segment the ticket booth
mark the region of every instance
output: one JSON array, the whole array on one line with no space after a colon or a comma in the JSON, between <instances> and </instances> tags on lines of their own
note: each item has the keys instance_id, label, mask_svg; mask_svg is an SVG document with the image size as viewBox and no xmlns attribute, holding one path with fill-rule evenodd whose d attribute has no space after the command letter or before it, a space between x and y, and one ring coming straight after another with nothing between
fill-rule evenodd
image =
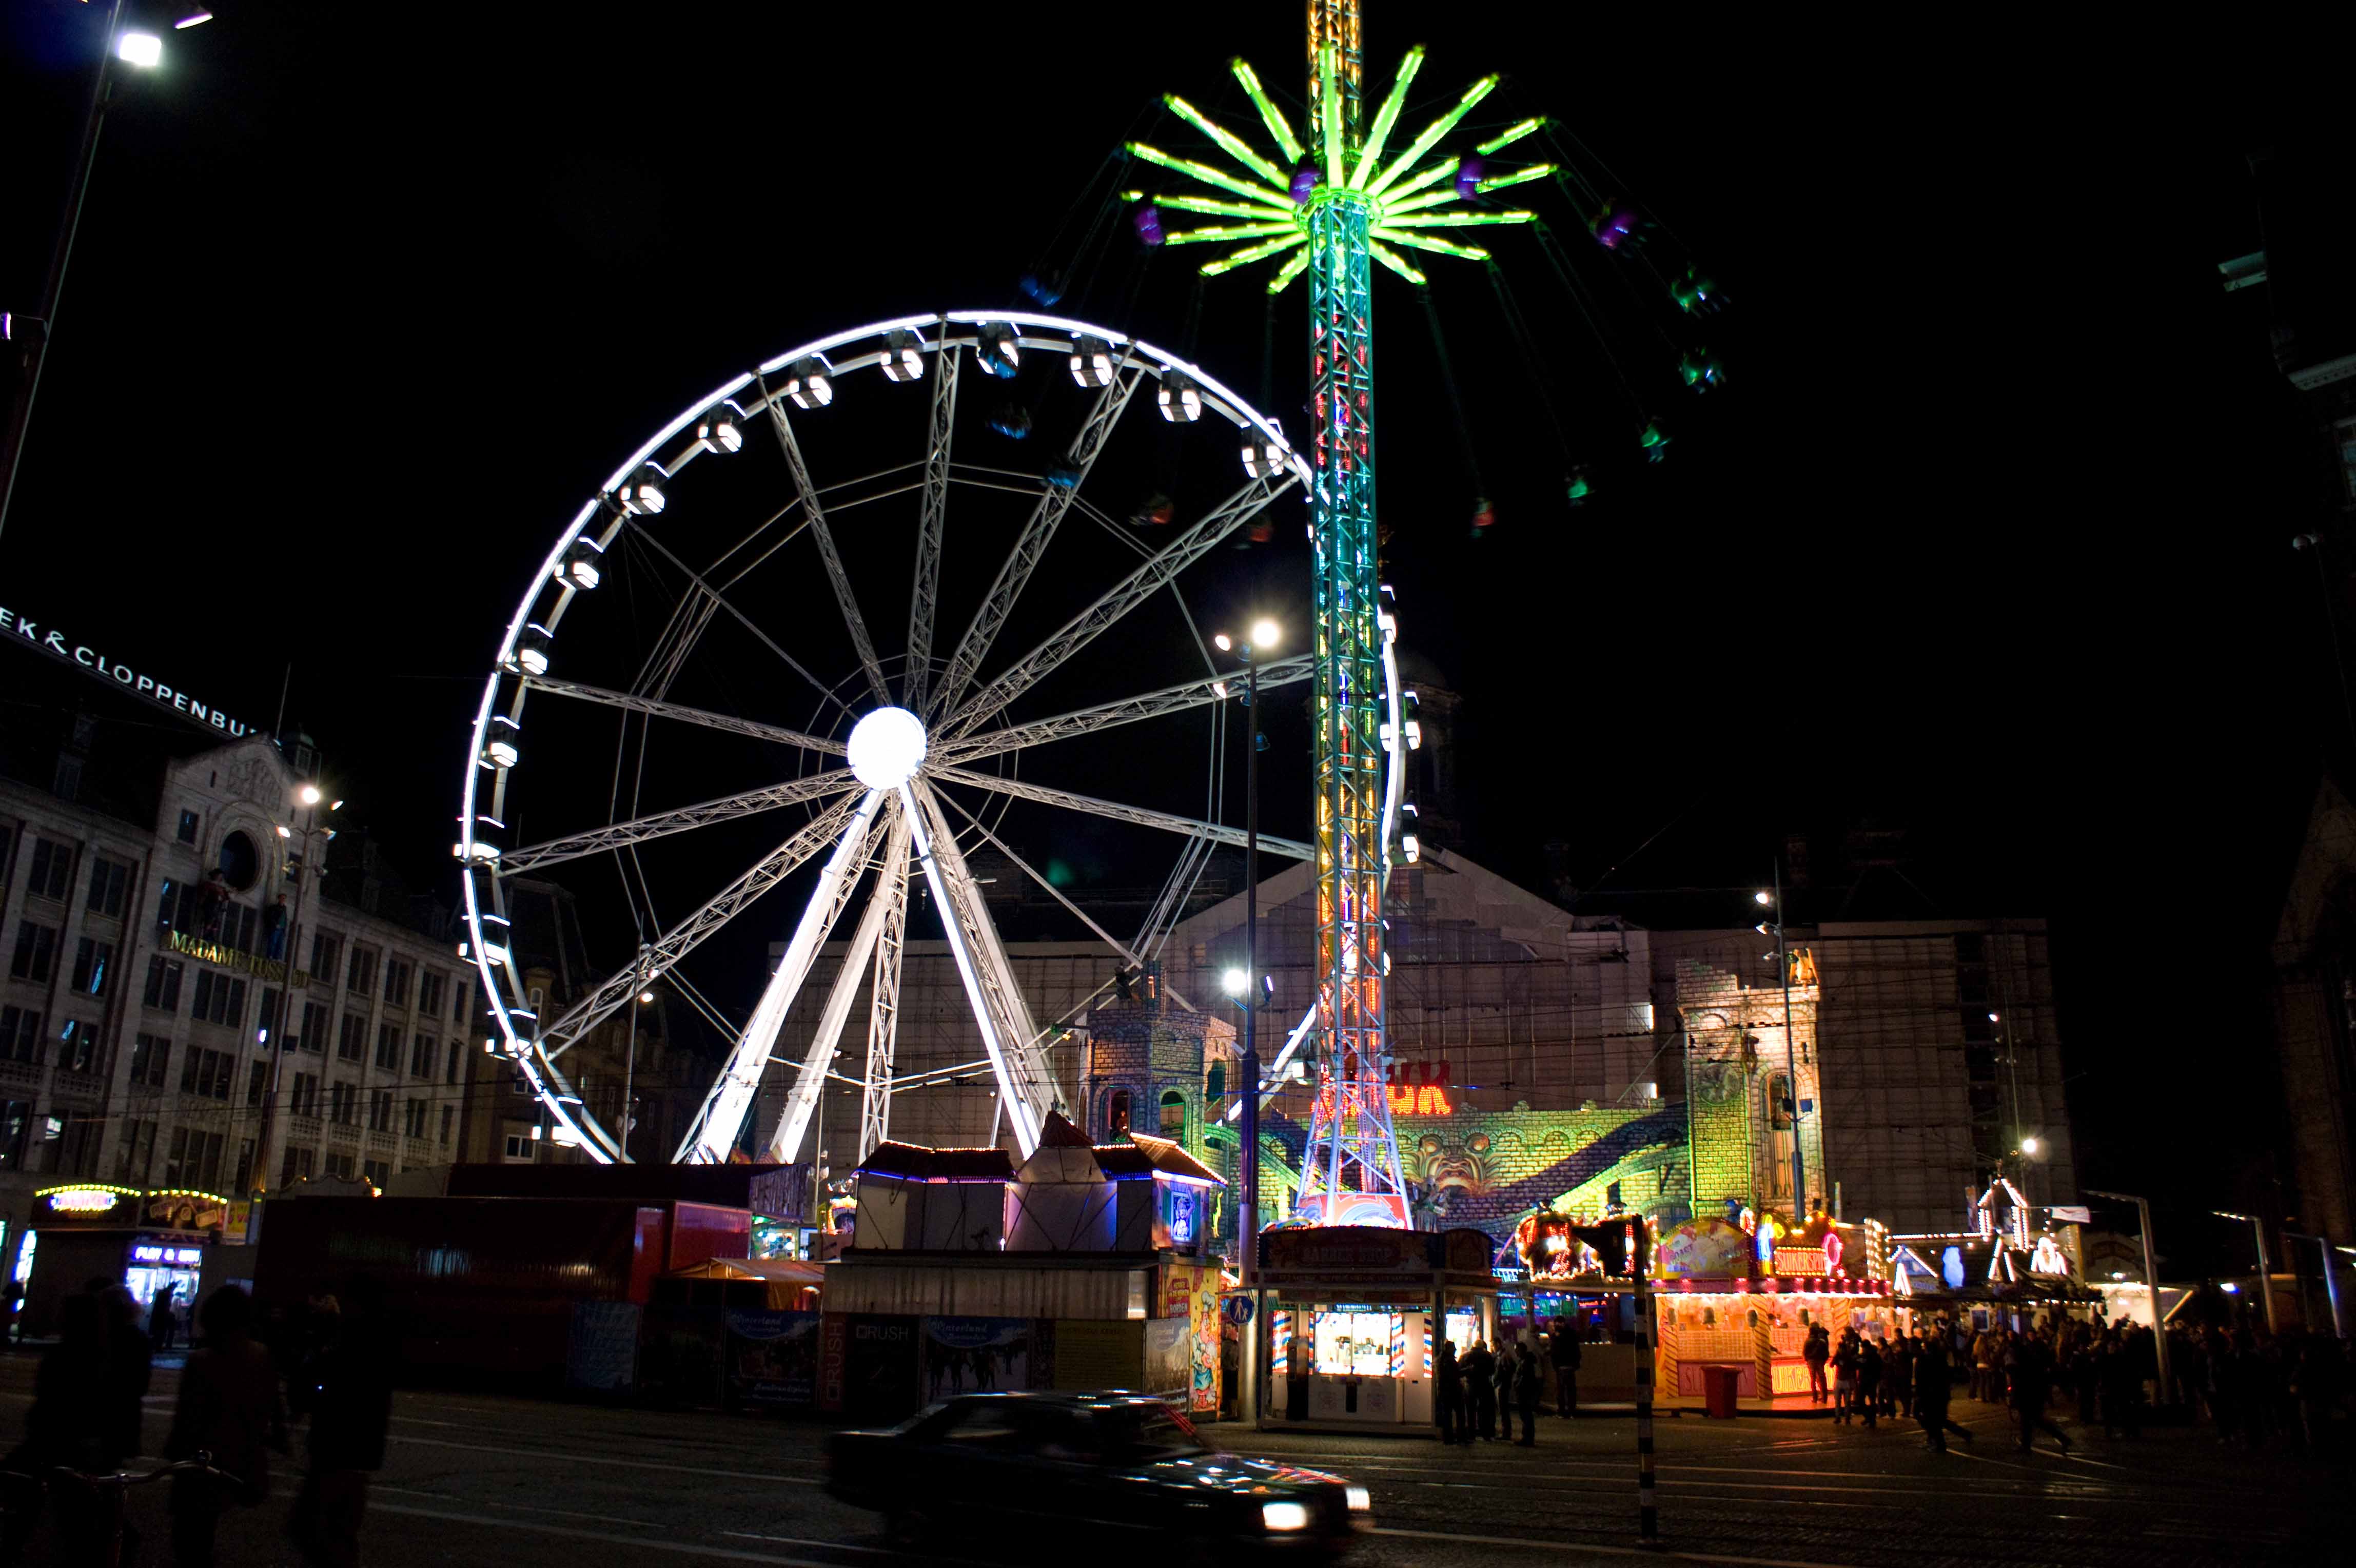
<instances>
[{"instance_id":1,"label":"ticket booth","mask_svg":"<svg viewBox=\"0 0 2356 1568\"><path fill-rule=\"evenodd\" d=\"M1494 1341L1497 1327L1496 1289L1490 1265L1491 1243L1484 1233L1469 1230L1440 1233L1352 1227L1278 1230L1262 1234L1259 1285L1268 1294L1266 1363L1271 1370L1263 1426L1404 1427L1433 1423L1433 1370L1438 1336L1444 1333L1462 1351L1477 1338Z\"/></svg>"}]
</instances>

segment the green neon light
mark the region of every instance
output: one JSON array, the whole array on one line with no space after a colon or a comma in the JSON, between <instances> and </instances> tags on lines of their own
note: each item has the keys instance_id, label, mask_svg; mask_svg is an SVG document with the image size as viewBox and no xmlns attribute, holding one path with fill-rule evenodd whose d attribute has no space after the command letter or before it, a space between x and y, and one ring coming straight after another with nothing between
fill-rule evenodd
<instances>
[{"instance_id":1,"label":"green neon light","mask_svg":"<svg viewBox=\"0 0 2356 1568\"><path fill-rule=\"evenodd\" d=\"M1543 117L1534 117L1522 122L1478 146L1477 151L1480 156L1488 156L1505 146L1532 134L1547 124Z\"/></svg>"},{"instance_id":2,"label":"green neon light","mask_svg":"<svg viewBox=\"0 0 2356 1568\"><path fill-rule=\"evenodd\" d=\"M1426 129L1399 158L1367 188L1368 194L1379 196L1427 153L1498 85L1500 78L1493 74L1482 79L1466 91L1458 103Z\"/></svg>"},{"instance_id":3,"label":"green neon light","mask_svg":"<svg viewBox=\"0 0 2356 1568\"><path fill-rule=\"evenodd\" d=\"M1385 197L1378 204L1380 214L1386 219L1438 206L1459 199L1453 187L1402 200L1403 192L1395 191Z\"/></svg>"},{"instance_id":4,"label":"green neon light","mask_svg":"<svg viewBox=\"0 0 2356 1568\"><path fill-rule=\"evenodd\" d=\"M1173 232L1167 235L1164 243L1173 245L1192 242L1257 239L1274 234L1283 234L1300 238L1298 226L1289 220L1282 222L1215 227Z\"/></svg>"},{"instance_id":5,"label":"green neon light","mask_svg":"<svg viewBox=\"0 0 2356 1568\"><path fill-rule=\"evenodd\" d=\"M1452 177L1460 169L1460 159L1443 158L1392 190L1381 199L1380 204L1385 209L1396 209L1400 199L1432 185L1437 181Z\"/></svg>"},{"instance_id":6,"label":"green neon light","mask_svg":"<svg viewBox=\"0 0 2356 1568\"><path fill-rule=\"evenodd\" d=\"M1517 172L1480 180L1475 187L1477 191L1485 192L1544 177L1554 173L1557 166L1549 164L1540 164Z\"/></svg>"},{"instance_id":7,"label":"green neon light","mask_svg":"<svg viewBox=\"0 0 2356 1568\"><path fill-rule=\"evenodd\" d=\"M1336 50L1328 44L1320 50L1320 81L1323 102L1323 153L1328 187L1338 189L1344 186L1344 143L1342 132L1342 102Z\"/></svg>"},{"instance_id":8,"label":"green neon light","mask_svg":"<svg viewBox=\"0 0 2356 1568\"><path fill-rule=\"evenodd\" d=\"M1303 244L1306 237L1296 231L1232 253L1226 257L1202 264L1200 271L1203 276L1216 276L1238 267L1264 259L1289 248Z\"/></svg>"},{"instance_id":9,"label":"green neon light","mask_svg":"<svg viewBox=\"0 0 2356 1568\"><path fill-rule=\"evenodd\" d=\"M1290 207L1290 194L1232 177L1211 166L1169 155L1146 144L1129 143L1126 147L1130 155L1195 178L1205 183L1285 209Z\"/></svg>"},{"instance_id":10,"label":"green neon light","mask_svg":"<svg viewBox=\"0 0 2356 1568\"><path fill-rule=\"evenodd\" d=\"M1427 275L1404 258L1382 244L1370 239L1368 242L1370 252L1376 260L1408 281L1419 285L1429 283Z\"/></svg>"},{"instance_id":11,"label":"green neon light","mask_svg":"<svg viewBox=\"0 0 2356 1568\"><path fill-rule=\"evenodd\" d=\"M1424 58L1424 48L1416 45L1403 59L1393 84L1367 135L1350 181L1352 188L1363 188L1368 177L1379 164L1381 152L1398 117L1406 93Z\"/></svg>"},{"instance_id":12,"label":"green neon light","mask_svg":"<svg viewBox=\"0 0 2356 1568\"><path fill-rule=\"evenodd\" d=\"M1230 61L1230 70L1257 107L1267 128L1287 158L1297 164L1304 156L1304 148L1293 133L1281 112L1269 97L1250 64L1239 57Z\"/></svg>"},{"instance_id":13,"label":"green neon light","mask_svg":"<svg viewBox=\"0 0 2356 1568\"><path fill-rule=\"evenodd\" d=\"M1385 218L1385 227L1405 230L1430 228L1526 223L1535 220L1536 214L1524 209L1500 212L1463 212L1436 213L1403 219Z\"/></svg>"},{"instance_id":14,"label":"green neon light","mask_svg":"<svg viewBox=\"0 0 2356 1568\"><path fill-rule=\"evenodd\" d=\"M1306 270L1311 256L1308 248L1304 245L1274 274L1268 286L1268 292L1272 295L1283 292L1290 284Z\"/></svg>"},{"instance_id":15,"label":"green neon light","mask_svg":"<svg viewBox=\"0 0 2356 1568\"><path fill-rule=\"evenodd\" d=\"M1182 194L1171 195L1158 194L1152 199L1157 204L1180 210L1213 215L1260 220L1293 219L1293 212L1265 204L1248 204L1222 201ZM1143 192L1132 194L1130 199L1141 199Z\"/></svg>"},{"instance_id":16,"label":"green neon light","mask_svg":"<svg viewBox=\"0 0 2356 1568\"><path fill-rule=\"evenodd\" d=\"M1487 251L1412 232L1385 227L1373 231L1377 237L1394 243L1470 260L1488 260L1490 254Z\"/></svg>"},{"instance_id":17,"label":"green neon light","mask_svg":"<svg viewBox=\"0 0 2356 1568\"><path fill-rule=\"evenodd\" d=\"M1164 102L1173 112L1205 134L1224 151L1248 169L1268 178L1280 188L1289 183L1290 174L1263 157L1235 135L1209 120L1182 97L1165 94Z\"/></svg>"}]
</instances>

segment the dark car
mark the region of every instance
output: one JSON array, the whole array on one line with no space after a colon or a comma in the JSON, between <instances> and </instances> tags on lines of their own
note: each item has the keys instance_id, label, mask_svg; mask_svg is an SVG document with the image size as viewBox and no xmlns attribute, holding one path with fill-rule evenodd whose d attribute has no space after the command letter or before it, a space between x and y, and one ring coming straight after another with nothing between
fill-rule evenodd
<instances>
[{"instance_id":1,"label":"dark car","mask_svg":"<svg viewBox=\"0 0 2356 1568\"><path fill-rule=\"evenodd\" d=\"M1217 1453L1204 1444L1190 1423L1158 1399L1127 1394L1002 1393L955 1397L890 1430L842 1432L830 1443L829 1492L846 1502L884 1512L895 1540L947 1532L980 1517L1034 1516L1066 1529L1076 1526L1337 1554L1372 1520L1367 1490L1330 1474Z\"/></svg>"}]
</instances>

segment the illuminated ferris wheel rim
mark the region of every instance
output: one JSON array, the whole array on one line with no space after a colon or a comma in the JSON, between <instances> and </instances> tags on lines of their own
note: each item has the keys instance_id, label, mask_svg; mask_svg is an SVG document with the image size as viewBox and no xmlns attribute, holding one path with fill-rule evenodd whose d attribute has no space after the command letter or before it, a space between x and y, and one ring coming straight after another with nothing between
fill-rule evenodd
<instances>
[{"instance_id":1,"label":"illuminated ferris wheel rim","mask_svg":"<svg viewBox=\"0 0 2356 1568\"><path fill-rule=\"evenodd\" d=\"M1105 355L1109 365L1155 378L1164 402L1176 392L1232 424L1246 437L1246 468L1255 479L1314 482L1310 467L1275 424L1198 366L1143 340L1081 320L1013 310L936 313L891 318L813 340L777 355L691 403L624 461L573 518L531 578L507 628L475 714L457 845L469 950L498 1033L490 1045L517 1064L564 1140L603 1164L625 1156L617 1141L589 1113L546 1047L547 1021L530 1015L510 970L503 985L507 918L486 908L477 873L500 877L498 851L479 835L501 825L484 811L481 789L487 770L498 777L515 758L513 737L530 682L519 683L508 713L500 712L501 682L515 677L528 638L538 637L541 659L578 589L565 573L584 550L601 552L631 519L614 499L650 475L666 485L696 459L713 451L709 421L723 409L749 423L796 398L804 369L819 365L830 381L861 370L884 367L911 351L937 357L1008 341L1020 349L1072 356L1076 380L1084 355ZM1391 650L1397 622L1385 606L1383 669L1390 717L1386 750L1415 729L1402 721L1399 682ZM900 792L922 762L927 736L918 722L916 760L875 784L860 773L870 798ZM1398 818L1402 769L1393 766L1387 781L1386 844ZM1270 1086L1309 1035L1313 1009L1270 1067ZM841 756L857 745L802 736L801 745ZM959 693L948 693L937 719L947 729ZM508 764L488 766L492 746L506 744ZM866 719L900 710L881 703L865 709ZM535 618L535 611L552 586L557 598ZM783 390L770 383L782 374L790 378ZM956 736L931 736L956 747ZM977 667L965 676L979 690ZM1271 849L1286 842L1263 835Z\"/></svg>"}]
</instances>

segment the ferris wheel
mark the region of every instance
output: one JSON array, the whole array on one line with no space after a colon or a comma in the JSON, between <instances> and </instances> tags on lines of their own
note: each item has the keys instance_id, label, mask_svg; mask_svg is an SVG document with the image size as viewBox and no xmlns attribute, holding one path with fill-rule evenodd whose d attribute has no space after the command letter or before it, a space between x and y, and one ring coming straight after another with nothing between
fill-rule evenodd
<instances>
[{"instance_id":1,"label":"ferris wheel","mask_svg":"<svg viewBox=\"0 0 2356 1568\"><path fill-rule=\"evenodd\" d=\"M862 990L869 997L859 1153L889 1136L901 1004L902 961L914 894L937 914L1005 1122L1026 1155L1064 1096L1044 1042L1057 1022L1033 1016L967 855L985 843L1130 963L1176 905L1169 892L1216 846L1242 843L1195 777L1199 813L1171 807L1168 784L1134 747L1172 714L1216 713L1239 682L1205 662L1178 579L1226 541L1269 537L1272 505L1316 478L1273 423L1194 365L1114 330L1058 317L1000 311L940 313L875 323L789 349L691 403L623 462L560 533L509 618L475 714L459 813L464 919L495 1034L560 1133L599 1163L648 1156L577 1093L567 1053L666 977L725 1033L729 1053L672 1160L723 1161L740 1144L772 1062L793 1073L776 1126L757 1130L767 1158L796 1159ZM1134 941L1110 933L1001 836L1010 810L1053 839L1055 819L1169 844L1179 867ZM519 887L589 870L580 886L622 890L639 935L635 961L549 1002L527 983L514 925ZM764 897L789 886L800 908L747 1016L709 998L748 995L785 911ZM847 944L813 1026L787 1026L829 941ZM1138 485L1139 473L1200 499L1194 517L1157 489L1127 518L1090 490ZM1310 680L1313 655L1263 660L1261 688ZM1165 596L1184 624L1159 639L1126 636ZM1395 660L1385 657L1392 748L1406 741ZM1313 1007L1270 1065L1265 1091L1312 1033ZM1400 768L1386 789L1386 845L1400 819ZM1261 833L1261 850L1308 860L1311 845ZM1183 430L1206 418L1232 427L1225 441Z\"/></svg>"}]
</instances>

